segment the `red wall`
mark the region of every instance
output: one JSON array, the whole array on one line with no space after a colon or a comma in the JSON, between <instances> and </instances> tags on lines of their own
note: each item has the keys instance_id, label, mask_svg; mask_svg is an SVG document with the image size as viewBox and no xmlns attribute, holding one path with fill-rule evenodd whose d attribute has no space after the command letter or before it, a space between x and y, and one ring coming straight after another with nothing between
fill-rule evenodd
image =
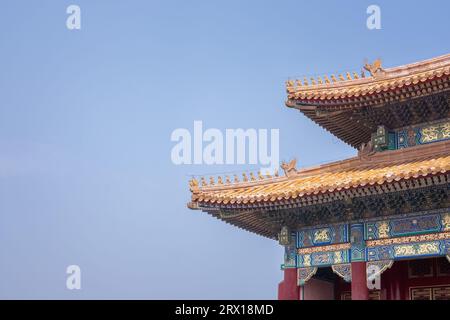
<instances>
[{"instance_id":1,"label":"red wall","mask_svg":"<svg viewBox=\"0 0 450 320\"><path fill-rule=\"evenodd\" d=\"M410 300L409 291L410 287L426 286L450 285L450 275L446 276L437 276L436 267L436 259L426 259L433 264L433 276L429 277L409 278L408 273L408 261L395 261L392 267L384 272L381 277L381 299L394 300ZM340 300L342 293L351 291L351 287L350 283L347 283L339 277L335 284L335 299Z\"/></svg>"}]
</instances>

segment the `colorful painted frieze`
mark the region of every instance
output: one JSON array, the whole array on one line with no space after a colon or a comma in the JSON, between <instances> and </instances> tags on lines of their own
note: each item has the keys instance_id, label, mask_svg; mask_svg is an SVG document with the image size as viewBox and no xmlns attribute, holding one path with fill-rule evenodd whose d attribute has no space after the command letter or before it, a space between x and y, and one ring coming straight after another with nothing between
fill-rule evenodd
<instances>
[{"instance_id":1,"label":"colorful painted frieze","mask_svg":"<svg viewBox=\"0 0 450 320\"><path fill-rule=\"evenodd\" d=\"M303 268L338 265L352 262L363 261L395 260L415 257L442 256L449 254L450 246L450 212L434 212L424 215L353 224L344 224L321 228L302 230L296 232L296 245L286 246L285 261L284 266L287 268L292 267Z\"/></svg>"},{"instance_id":2,"label":"colorful painted frieze","mask_svg":"<svg viewBox=\"0 0 450 320\"><path fill-rule=\"evenodd\" d=\"M351 249L351 261L365 261L366 259L366 248L364 236L364 224L360 223L362 224L352 224L350 228L350 232L351 236L350 235Z\"/></svg>"},{"instance_id":3,"label":"colorful painted frieze","mask_svg":"<svg viewBox=\"0 0 450 320\"><path fill-rule=\"evenodd\" d=\"M297 255L297 267L308 267L327 266L344 263L347 263L351 260L349 259L350 255L349 250L338 250L340 251L326 252L314 252L309 254L305 254Z\"/></svg>"},{"instance_id":4,"label":"colorful painted frieze","mask_svg":"<svg viewBox=\"0 0 450 320\"><path fill-rule=\"evenodd\" d=\"M282 266L282 269L289 268L295 268L297 267L296 258L297 254L296 253L295 246L291 245L293 246L285 246L284 263Z\"/></svg>"},{"instance_id":5,"label":"colorful painted frieze","mask_svg":"<svg viewBox=\"0 0 450 320\"><path fill-rule=\"evenodd\" d=\"M446 232L440 233L422 235L396 238L392 238L367 241L367 255L368 261L384 260L391 259L399 259L421 257L443 256L449 253L450 247L450 232Z\"/></svg>"},{"instance_id":6,"label":"colorful painted frieze","mask_svg":"<svg viewBox=\"0 0 450 320\"><path fill-rule=\"evenodd\" d=\"M444 214L430 214L422 216L411 217L371 222L365 223L365 238L368 240L389 238L390 237L397 237L420 234L433 233L450 230L450 213L446 213Z\"/></svg>"},{"instance_id":7,"label":"colorful painted frieze","mask_svg":"<svg viewBox=\"0 0 450 320\"><path fill-rule=\"evenodd\" d=\"M329 227L301 230L297 232L297 247L300 248L314 246L321 246L331 244L349 242L348 229L348 224L338 224L340 225L329 226Z\"/></svg>"},{"instance_id":8,"label":"colorful painted frieze","mask_svg":"<svg viewBox=\"0 0 450 320\"><path fill-rule=\"evenodd\" d=\"M395 132L397 143L399 149L413 146L422 144L426 144L450 139L450 121L445 121L445 122L430 124L407 128Z\"/></svg>"}]
</instances>

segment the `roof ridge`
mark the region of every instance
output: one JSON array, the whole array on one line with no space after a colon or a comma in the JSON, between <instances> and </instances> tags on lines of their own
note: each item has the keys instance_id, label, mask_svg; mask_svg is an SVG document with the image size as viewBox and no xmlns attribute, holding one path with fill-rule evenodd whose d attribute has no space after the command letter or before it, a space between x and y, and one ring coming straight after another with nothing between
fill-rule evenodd
<instances>
[{"instance_id":1,"label":"roof ridge","mask_svg":"<svg viewBox=\"0 0 450 320\"><path fill-rule=\"evenodd\" d=\"M394 150L388 150L374 153L365 157L357 156L320 165L299 169L290 176L273 176L261 178L261 176L257 179L252 180L223 183L219 183L207 184L205 177L201 178L201 184L195 179L190 179L191 192L196 193L201 191L212 192L262 186L283 182L288 182L296 179L309 178L323 174L334 174L338 172L367 170L367 168L373 168L374 166L381 167L388 162L394 165L400 165L409 163L413 161L421 161L432 160L436 157L440 157L446 154L450 154L450 140L443 141ZM223 181L219 175L218 180Z\"/></svg>"},{"instance_id":2,"label":"roof ridge","mask_svg":"<svg viewBox=\"0 0 450 320\"><path fill-rule=\"evenodd\" d=\"M275 203L283 203L287 200L299 201L304 204L313 201L319 201L317 197L323 194L328 194L336 192L345 192L359 188L374 188L378 190L389 188L381 185L394 184L396 189L403 188L413 180L422 180L426 178L427 183L444 184L450 170L450 153L431 159L421 159L409 163L397 164L388 163L384 166L367 167L363 170L358 170L350 174L344 171L321 175L293 179L286 181L287 185L283 182L270 185L248 187L241 190L233 189L216 192L209 190L200 190L192 195L191 201L188 205L192 209L220 206L230 208L247 204L262 208ZM444 178L436 177L444 174ZM323 195L328 199L330 196Z\"/></svg>"},{"instance_id":3,"label":"roof ridge","mask_svg":"<svg viewBox=\"0 0 450 320\"><path fill-rule=\"evenodd\" d=\"M307 77L303 77L303 81L298 79L286 81L286 88L288 93L316 91L344 88L350 85L354 86L363 85L369 83L376 83L385 80L391 80L407 76L417 75L431 71L450 67L450 53L425 60L384 69L382 67L380 58L371 64L367 64L363 67L371 74L367 77L363 69L360 76L354 71L349 71L341 73L336 77L334 74L316 77L311 77L308 83Z\"/></svg>"}]
</instances>

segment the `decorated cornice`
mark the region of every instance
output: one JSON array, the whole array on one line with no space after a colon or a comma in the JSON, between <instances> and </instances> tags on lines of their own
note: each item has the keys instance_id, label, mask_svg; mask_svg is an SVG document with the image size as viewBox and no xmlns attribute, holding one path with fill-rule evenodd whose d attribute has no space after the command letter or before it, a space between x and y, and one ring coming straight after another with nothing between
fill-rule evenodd
<instances>
[{"instance_id":1,"label":"decorated cornice","mask_svg":"<svg viewBox=\"0 0 450 320\"><path fill-rule=\"evenodd\" d=\"M328 252L344 250L350 249L351 245L350 243L344 243L342 244L338 244L323 246L318 246L305 248L301 248L297 249L297 253L301 255L308 254L310 254L320 252Z\"/></svg>"},{"instance_id":2,"label":"decorated cornice","mask_svg":"<svg viewBox=\"0 0 450 320\"><path fill-rule=\"evenodd\" d=\"M450 232L444 232L440 233L436 233L421 235L410 236L404 237L389 238L385 239L371 240L366 241L366 246L370 248L370 247L385 246L387 245L402 244L416 243L428 241L432 241L450 239Z\"/></svg>"}]
</instances>

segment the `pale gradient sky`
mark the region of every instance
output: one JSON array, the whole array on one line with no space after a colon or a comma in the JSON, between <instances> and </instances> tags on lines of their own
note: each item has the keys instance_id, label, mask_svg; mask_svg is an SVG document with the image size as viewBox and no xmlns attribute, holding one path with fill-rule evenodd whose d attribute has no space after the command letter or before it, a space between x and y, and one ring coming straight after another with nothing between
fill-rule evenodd
<instances>
[{"instance_id":1,"label":"pale gradient sky","mask_svg":"<svg viewBox=\"0 0 450 320\"><path fill-rule=\"evenodd\" d=\"M276 299L277 285L281 278L282 249L275 242L233 227L200 212L187 210L189 175L247 169L239 166L174 166L170 159L170 133L177 128L192 128L194 120L202 120L205 128L280 128L281 160L297 157L301 167L352 156L356 152L295 111L285 107L284 82L288 77L360 69L365 59L382 58L385 66L394 66L449 53L450 2L446 1L333 1L155 1L45 0L37 1L3 0L0 5L0 298L55 298L68 299L89 298L210 299ZM65 27L66 6L78 4L82 11L82 30L70 31ZM80 265L82 272L82 290L67 291L65 268L71 264ZM377 3L382 9L382 30L369 31L366 27L366 7Z\"/></svg>"}]
</instances>

